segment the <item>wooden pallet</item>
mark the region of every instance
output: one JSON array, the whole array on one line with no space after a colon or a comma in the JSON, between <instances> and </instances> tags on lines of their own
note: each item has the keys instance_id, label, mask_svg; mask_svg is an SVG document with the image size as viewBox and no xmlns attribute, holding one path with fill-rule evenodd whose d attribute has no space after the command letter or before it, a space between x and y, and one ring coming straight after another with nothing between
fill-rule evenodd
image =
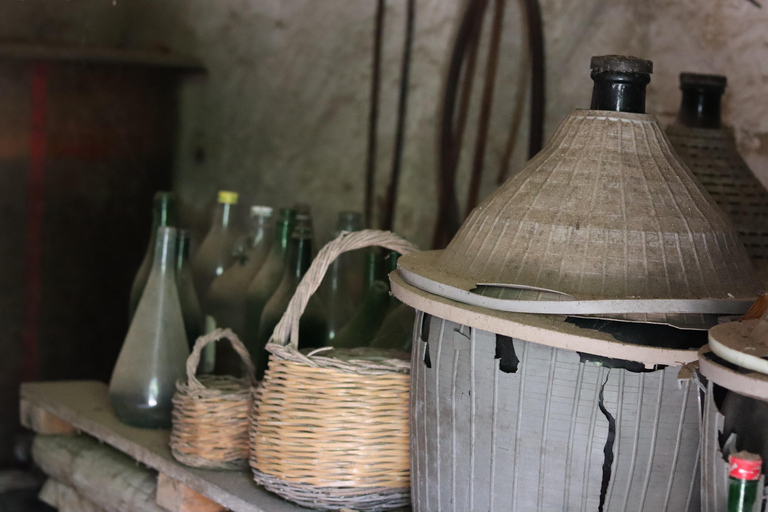
<instances>
[{"instance_id":1,"label":"wooden pallet","mask_svg":"<svg viewBox=\"0 0 768 512\"><path fill-rule=\"evenodd\" d=\"M79 431L129 456L102 454L86 443L62 439L35 440L35 459L54 479L46 492L50 502L67 499L80 500L80 508L87 509L85 503L94 510L109 512L122 495L140 500L117 508L150 512L155 505L172 512L217 512L229 509L235 512L295 512L308 510L285 502L254 483L249 471L213 471L187 467L174 460L168 447L169 431L141 429L122 424L115 416L110 405L107 385L93 381L29 382L21 386L20 414L23 425L42 435L75 436ZM157 473L136 474L128 485L123 478L117 484L110 480L113 490L96 482L100 476L111 471L106 469L96 472L96 461L105 457L113 459L107 462L116 474L123 474L136 460ZM154 488L154 503L146 504L147 483L135 484L147 475L157 479ZM73 469L57 471L56 467L76 467L84 474L75 475ZM99 495L114 492L109 499ZM126 493L125 484L132 490ZM57 451L65 455L56 456Z\"/></svg>"}]
</instances>

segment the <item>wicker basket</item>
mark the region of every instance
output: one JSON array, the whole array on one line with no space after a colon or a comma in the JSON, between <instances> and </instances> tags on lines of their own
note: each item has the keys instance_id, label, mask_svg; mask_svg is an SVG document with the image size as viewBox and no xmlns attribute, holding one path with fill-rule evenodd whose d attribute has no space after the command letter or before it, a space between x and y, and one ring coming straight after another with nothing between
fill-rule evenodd
<instances>
[{"instance_id":1,"label":"wicker basket","mask_svg":"<svg viewBox=\"0 0 768 512\"><path fill-rule=\"evenodd\" d=\"M410 362L408 353L364 348L327 352L331 347L304 353L297 350L299 319L311 295L318 287L330 263L342 252L370 246L382 246L405 254L417 250L413 245L388 232L366 230L353 233L344 233L323 248L303 279L267 346L271 354L268 369L256 395L251 434L251 464L256 482L286 499L305 507L320 509L384 510L407 506L410 501L409 437L408 414Z\"/></svg>"},{"instance_id":2,"label":"wicker basket","mask_svg":"<svg viewBox=\"0 0 768 512\"><path fill-rule=\"evenodd\" d=\"M171 451L178 461L189 466L213 469L241 469L246 466L249 454L248 438L249 414L252 404L252 388L255 383L255 372L247 350L237 336L229 329L218 329L197 339L192 352L187 361L187 382L177 381L177 391L173 397L172 430L170 440ZM208 344L224 338L228 339L245 364L247 376L241 378L224 375L196 375L202 349Z\"/></svg>"}]
</instances>

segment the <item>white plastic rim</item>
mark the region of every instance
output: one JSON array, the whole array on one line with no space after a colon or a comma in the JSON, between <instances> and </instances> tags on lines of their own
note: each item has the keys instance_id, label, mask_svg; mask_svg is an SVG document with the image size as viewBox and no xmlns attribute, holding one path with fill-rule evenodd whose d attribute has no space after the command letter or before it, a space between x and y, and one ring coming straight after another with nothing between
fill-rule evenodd
<instances>
[{"instance_id":1,"label":"white plastic rim","mask_svg":"<svg viewBox=\"0 0 768 512\"><path fill-rule=\"evenodd\" d=\"M504 299L482 296L467 290L429 279L399 265L397 270L405 282L424 291L463 303L506 312L563 315L641 314L659 314L680 313L724 315L738 315L746 313L755 300L723 299L600 299L580 300L563 293L563 300L524 300Z\"/></svg>"},{"instance_id":2,"label":"white plastic rim","mask_svg":"<svg viewBox=\"0 0 768 512\"><path fill-rule=\"evenodd\" d=\"M709 346L712 352L726 361L746 369L768 375L768 361L762 358L768 350L768 339L756 339L752 337L752 331L759 320L747 320L739 322L734 322L718 325L710 329L708 336Z\"/></svg>"}]
</instances>

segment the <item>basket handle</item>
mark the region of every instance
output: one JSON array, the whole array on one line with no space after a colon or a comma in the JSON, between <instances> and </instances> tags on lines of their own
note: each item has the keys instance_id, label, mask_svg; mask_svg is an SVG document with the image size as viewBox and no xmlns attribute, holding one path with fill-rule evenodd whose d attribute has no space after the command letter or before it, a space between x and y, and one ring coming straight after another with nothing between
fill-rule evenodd
<instances>
[{"instance_id":1,"label":"basket handle","mask_svg":"<svg viewBox=\"0 0 768 512\"><path fill-rule=\"evenodd\" d=\"M275 328L269 342L274 342L283 346L291 346L294 350L298 350L299 329L299 320L304 311L311 296L320 285L330 264L341 254L345 252L366 247L379 246L405 254L417 251L419 247L388 231L374 230L369 229L355 232L342 232L337 238L325 245L314 260L299 284L282 318Z\"/></svg>"},{"instance_id":2,"label":"basket handle","mask_svg":"<svg viewBox=\"0 0 768 512\"><path fill-rule=\"evenodd\" d=\"M196 377L196 373L200 360L202 349L210 343L215 342L221 339L227 339L240 357L245 365L246 369L246 376L252 386L255 386L256 381L255 376L255 369L248 351L236 334L229 328L222 329L218 328L213 331L198 338L195 343L192 351L187 360L186 370L189 389L205 389L205 387Z\"/></svg>"}]
</instances>

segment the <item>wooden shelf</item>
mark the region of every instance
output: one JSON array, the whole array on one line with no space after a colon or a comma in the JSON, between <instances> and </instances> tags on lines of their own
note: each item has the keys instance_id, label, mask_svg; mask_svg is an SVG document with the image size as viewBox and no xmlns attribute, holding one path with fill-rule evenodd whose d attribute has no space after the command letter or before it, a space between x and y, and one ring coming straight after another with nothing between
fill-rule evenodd
<instances>
[{"instance_id":1,"label":"wooden shelf","mask_svg":"<svg viewBox=\"0 0 768 512\"><path fill-rule=\"evenodd\" d=\"M101 382L89 381L60 381L56 382L39 382L22 384L20 393L22 424L42 434L71 432L73 428L115 448L185 487L234 512L295 512L308 510L289 503L270 493L253 482L250 471L237 472L204 470L187 467L174 460L168 447L169 431L141 429L122 424L115 416L110 405L107 386Z\"/></svg>"},{"instance_id":2,"label":"wooden shelf","mask_svg":"<svg viewBox=\"0 0 768 512\"><path fill-rule=\"evenodd\" d=\"M41 61L65 63L132 66L158 68L185 73L205 73L205 68L199 60L193 58L170 53L108 47L49 45L26 43L0 42L0 61Z\"/></svg>"}]
</instances>

